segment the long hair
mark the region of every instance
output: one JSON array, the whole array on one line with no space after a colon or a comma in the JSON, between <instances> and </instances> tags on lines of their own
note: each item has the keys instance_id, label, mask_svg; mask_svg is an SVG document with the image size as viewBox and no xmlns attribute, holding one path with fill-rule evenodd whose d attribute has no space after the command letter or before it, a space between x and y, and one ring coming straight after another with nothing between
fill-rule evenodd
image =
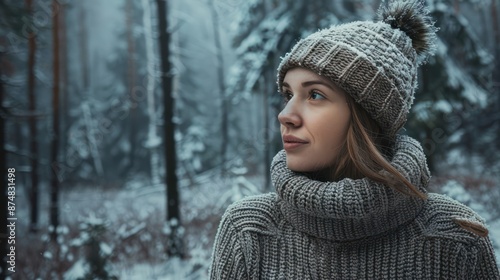
<instances>
[{"instance_id":1,"label":"long hair","mask_svg":"<svg viewBox=\"0 0 500 280\"><path fill-rule=\"evenodd\" d=\"M389 162L392 157L392 149L394 141L383 134L379 126L358 103L355 102L350 96L346 95L348 105L351 112L351 119L345 142L340 149L333 172L332 177L334 181L346 178L358 179L366 177L372 180L390 187L402 193L423 199L427 198L426 194L420 191L411 183L394 167Z\"/></svg>"}]
</instances>

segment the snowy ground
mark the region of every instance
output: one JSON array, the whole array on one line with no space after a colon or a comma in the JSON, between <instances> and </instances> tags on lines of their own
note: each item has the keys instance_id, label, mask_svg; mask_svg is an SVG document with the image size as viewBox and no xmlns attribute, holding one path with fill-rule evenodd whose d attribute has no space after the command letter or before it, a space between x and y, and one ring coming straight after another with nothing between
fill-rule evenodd
<instances>
[{"instance_id":1,"label":"snowy ground","mask_svg":"<svg viewBox=\"0 0 500 280\"><path fill-rule=\"evenodd\" d=\"M122 190L97 191L92 188L68 190L64 192L61 198L63 211L61 217L62 225L59 242L61 250L56 250L48 246L39 246L34 249L39 258L36 262L27 263L24 271L12 279L52 279L74 279L83 276L86 266L82 256L84 251L83 245L85 238L85 224L105 224L107 229L102 238L101 249L109 258L109 272L121 279L207 279L213 240L220 217L227 205L243 196L262 192L262 177L250 181L243 177L221 180L212 180L213 176L200 176L193 182L183 182L183 186L193 185L193 187L184 187L181 194L183 203L182 212L182 219L186 229L186 247L188 251L187 260L167 259L164 255L166 233L162 226L165 215L165 194L163 186L143 186L140 180L130 183ZM464 184L454 180L447 179L441 183L441 190L453 198L466 203L488 220L491 238L494 243L498 259L500 259L500 219L483 203L464 189ZM38 243L47 244L48 234L28 237ZM65 263L66 267L55 269L55 262ZM27 254L34 253L25 248ZM59 276L53 273L58 270ZM23 246L32 246L31 243Z\"/></svg>"},{"instance_id":2,"label":"snowy ground","mask_svg":"<svg viewBox=\"0 0 500 280\"><path fill-rule=\"evenodd\" d=\"M193 182L182 182L182 222L185 227L185 244L188 256L187 260L167 259L164 253L167 233L164 227L165 213L165 189L163 185L144 186L145 180L138 179L131 182L121 190L98 190L92 187L70 189L65 188L61 195L61 224L58 242L60 249L56 249L49 244L49 235L42 230L38 235L28 234L26 223L19 228L19 238L26 241L19 245L20 254L34 256L17 264L24 269L13 275L14 279L75 279L83 276L87 268L84 258L85 250L84 244L89 236L86 231L89 224L106 226L106 231L102 236L101 249L109 258L109 273L123 279L207 279L210 256L218 223L223 212L230 203L247 195L262 193L256 185L262 185L259 178L253 178L251 182L244 177L236 177L229 179L216 179L211 175L201 175ZM41 224L48 224L48 206L47 195L41 202ZM27 222L28 208L24 208L17 214ZM18 204L28 205L26 197L21 194L17 197Z\"/></svg>"}]
</instances>

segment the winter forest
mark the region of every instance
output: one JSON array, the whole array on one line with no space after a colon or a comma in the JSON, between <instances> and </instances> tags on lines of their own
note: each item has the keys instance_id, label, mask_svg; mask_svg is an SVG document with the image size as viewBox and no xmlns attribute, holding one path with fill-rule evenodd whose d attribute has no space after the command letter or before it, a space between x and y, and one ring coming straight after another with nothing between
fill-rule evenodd
<instances>
[{"instance_id":1,"label":"winter forest","mask_svg":"<svg viewBox=\"0 0 500 280\"><path fill-rule=\"evenodd\" d=\"M315 0L311 1L271 0L112 0L108 1L40 0L0 1L0 167L2 181L0 227L1 279L207 279L213 242L220 218L229 204L245 196L273 191L268 172L272 158L282 147L277 115L283 104L276 87L276 72L280 59L300 38L320 29L347 21L372 19L381 0ZM423 145L433 177L430 191L443 193L471 207L486 219L498 259L500 255L500 90L500 2L496 0L426 0L427 5L439 28L437 53L419 71L419 87L404 133L418 139Z\"/></svg>"}]
</instances>

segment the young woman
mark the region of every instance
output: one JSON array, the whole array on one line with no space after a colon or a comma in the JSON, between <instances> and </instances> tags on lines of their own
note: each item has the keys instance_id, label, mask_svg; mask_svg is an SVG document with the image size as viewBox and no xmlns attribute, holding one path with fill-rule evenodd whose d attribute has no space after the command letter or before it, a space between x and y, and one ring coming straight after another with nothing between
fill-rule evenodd
<instances>
[{"instance_id":1,"label":"young woman","mask_svg":"<svg viewBox=\"0 0 500 280\"><path fill-rule=\"evenodd\" d=\"M283 59L278 69L278 86L287 105L279 115L284 150L279 152L272 161L271 176L276 192L247 198L230 205L223 217L216 237L210 274L211 279L500 279L492 247L483 219L467 207L447 197L426 192L430 177L421 145L415 140L397 133L404 123L413 99L417 81L417 67L431 53L435 38L435 29L421 4L411 1L394 1L381 11L379 22L354 22L319 31L298 42Z\"/></svg>"}]
</instances>

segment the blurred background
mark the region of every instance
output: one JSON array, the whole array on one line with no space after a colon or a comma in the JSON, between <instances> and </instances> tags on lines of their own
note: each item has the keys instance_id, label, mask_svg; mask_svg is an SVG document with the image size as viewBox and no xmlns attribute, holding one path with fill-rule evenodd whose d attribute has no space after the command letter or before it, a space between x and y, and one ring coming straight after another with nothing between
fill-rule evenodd
<instances>
[{"instance_id":1,"label":"blurred background","mask_svg":"<svg viewBox=\"0 0 500 280\"><path fill-rule=\"evenodd\" d=\"M273 191L268 172L272 157L282 146L276 117L282 105L275 83L276 69L282 56L301 38L321 28L348 21L373 19L381 0L313 0L309 1L273 0L111 0L107 1L43 0L2 0L0 4L0 167L2 174L1 205L15 201L15 214L2 207L0 220L2 279L207 279L213 240L222 214L230 203L247 195ZM487 220L497 255L500 243L500 6L499 0L426 0L427 5L439 28L436 55L420 68L419 87L405 132L422 142L433 176L431 191L444 193L470 206ZM16 218L16 273L8 271L6 222L13 214ZM15 168L15 196L7 195L8 168Z\"/></svg>"}]
</instances>

